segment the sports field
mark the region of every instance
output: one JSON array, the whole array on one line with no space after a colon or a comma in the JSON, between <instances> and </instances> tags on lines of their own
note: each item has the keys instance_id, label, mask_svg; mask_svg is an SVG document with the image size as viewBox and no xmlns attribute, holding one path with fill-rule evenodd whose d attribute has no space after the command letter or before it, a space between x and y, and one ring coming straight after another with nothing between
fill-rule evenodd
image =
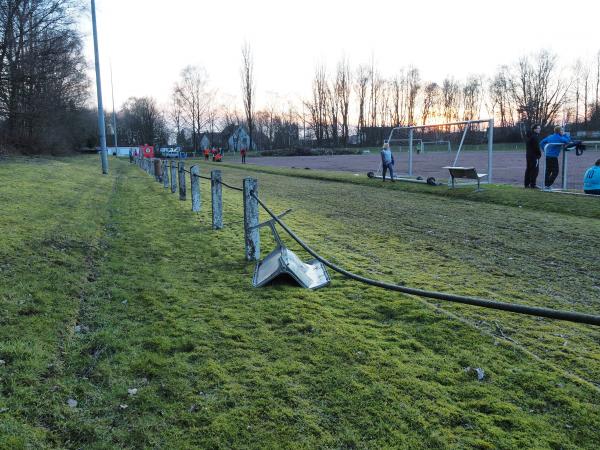
<instances>
[{"instance_id":1,"label":"sports field","mask_svg":"<svg viewBox=\"0 0 600 450\"><path fill-rule=\"evenodd\" d=\"M375 149L371 154L361 155L341 155L274 157L248 158L248 163L277 167L296 168L321 170L342 171L365 174L369 171L377 171L380 164L380 158L378 153ZM522 186L525 167L525 151L494 151L493 156L493 182ZM421 176L425 179L432 176L438 179L445 179L449 176L447 169L443 169L444 166L453 165L455 153L451 153L439 151L427 152L423 154L413 153L413 176ZM600 151L591 149L578 156L573 153L568 155L568 189L582 190L584 172L600 158ZM462 166L475 167L479 173L487 173L488 156L486 151L462 151L457 165ZM400 174L408 172L408 155L406 151L394 152L395 162L395 170ZM553 187L561 188L562 171ZM541 174L538 178L538 185L543 186L543 180ZM562 165L562 156L559 163Z\"/></svg>"},{"instance_id":2,"label":"sports field","mask_svg":"<svg viewBox=\"0 0 600 450\"><path fill-rule=\"evenodd\" d=\"M21 158L0 161L0 372L0 448L486 448L597 449L600 422L600 328L420 299L358 284L333 273L331 286L311 292L283 282L259 290L250 287L254 265L244 261L243 210L239 191L223 190L225 229L213 232L210 225L209 182L202 180L203 210L198 214L133 164L112 158L110 175L102 177L96 156L65 159ZM349 174L200 162L202 176L219 167L226 182L238 187L247 175L258 179L260 197L278 212L293 208L285 221L322 255L359 274L398 284L505 301L600 314L599 203L588 197L553 195L505 186L487 186L484 192L400 183L385 183ZM266 230L261 232L263 255L275 245ZM305 260L309 256L283 238Z\"/></svg>"}]
</instances>

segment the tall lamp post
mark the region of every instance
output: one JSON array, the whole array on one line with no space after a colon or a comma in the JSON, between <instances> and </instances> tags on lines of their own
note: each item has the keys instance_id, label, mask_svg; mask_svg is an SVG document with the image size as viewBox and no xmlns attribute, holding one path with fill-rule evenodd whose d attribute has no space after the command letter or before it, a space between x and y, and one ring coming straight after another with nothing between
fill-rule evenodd
<instances>
[{"instance_id":1,"label":"tall lamp post","mask_svg":"<svg viewBox=\"0 0 600 450\"><path fill-rule=\"evenodd\" d=\"M113 74L112 72L112 62L110 66L111 82L112 104L112 120L113 124L114 140L115 151L117 155L118 153L117 129L116 113L115 111L114 96Z\"/></svg>"},{"instance_id":2,"label":"tall lamp post","mask_svg":"<svg viewBox=\"0 0 600 450\"><path fill-rule=\"evenodd\" d=\"M95 0L91 0L92 21L95 57L95 63L98 109L98 123L101 152L102 174L108 174L108 159L106 141L106 133L102 99L101 82L99 62L99 56L97 32L96 21Z\"/></svg>"}]
</instances>

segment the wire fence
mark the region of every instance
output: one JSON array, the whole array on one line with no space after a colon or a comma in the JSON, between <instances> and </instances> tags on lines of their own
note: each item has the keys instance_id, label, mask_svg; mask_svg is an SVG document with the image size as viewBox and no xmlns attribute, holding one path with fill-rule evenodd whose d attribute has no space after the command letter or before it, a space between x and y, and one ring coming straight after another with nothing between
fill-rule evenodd
<instances>
[{"instance_id":1,"label":"wire fence","mask_svg":"<svg viewBox=\"0 0 600 450\"><path fill-rule=\"evenodd\" d=\"M260 261L259 210L261 208L301 247L312 256L326 266L345 277L367 285L416 296L527 315L592 325L600 327L600 315L596 315L570 311L559 310L491 300L407 287L361 276L332 263L310 247L278 216L258 196L258 181L253 178L244 178L242 188L221 181L221 170L213 170L210 177L201 176L197 164L186 170L184 161L177 161L176 167L173 160L166 160L141 158L131 158L130 162L135 163L149 174L154 176L156 181L164 183L165 188L169 187L168 177L171 177L171 191L175 193L173 173L178 173L179 200L186 200L186 173L190 175L192 190L192 211L200 211L200 184L197 179L211 180L212 228L217 229L223 228L222 207L222 187L243 193L244 218L245 254L248 261Z\"/></svg>"}]
</instances>

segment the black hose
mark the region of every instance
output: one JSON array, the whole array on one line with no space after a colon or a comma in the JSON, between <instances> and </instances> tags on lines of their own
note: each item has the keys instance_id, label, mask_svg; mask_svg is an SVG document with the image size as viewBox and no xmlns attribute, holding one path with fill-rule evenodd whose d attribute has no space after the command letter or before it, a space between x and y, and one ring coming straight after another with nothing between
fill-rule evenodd
<instances>
[{"instance_id":1,"label":"black hose","mask_svg":"<svg viewBox=\"0 0 600 450\"><path fill-rule=\"evenodd\" d=\"M238 187L232 186L223 182L224 181L220 181L220 185L221 184L226 187L230 189L238 191L243 192L243 189Z\"/></svg>"},{"instance_id":2,"label":"black hose","mask_svg":"<svg viewBox=\"0 0 600 450\"><path fill-rule=\"evenodd\" d=\"M581 313L515 304L437 292L401 286L364 277L348 271L328 261L313 250L306 244L280 219L251 191L251 194L268 214L307 252L322 263L333 270L347 277L366 284L411 295L453 302L529 315L592 325L600 326L600 316Z\"/></svg>"}]
</instances>

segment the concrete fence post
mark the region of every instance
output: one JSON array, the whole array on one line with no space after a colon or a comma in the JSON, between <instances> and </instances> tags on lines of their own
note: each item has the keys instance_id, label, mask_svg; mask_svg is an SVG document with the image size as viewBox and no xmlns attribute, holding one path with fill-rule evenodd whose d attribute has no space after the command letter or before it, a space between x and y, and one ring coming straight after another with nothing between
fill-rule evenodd
<instances>
[{"instance_id":1,"label":"concrete fence post","mask_svg":"<svg viewBox=\"0 0 600 450\"><path fill-rule=\"evenodd\" d=\"M169 174L168 163L165 159L162 163L163 186L165 189L169 188L170 181L169 180Z\"/></svg>"},{"instance_id":2,"label":"concrete fence post","mask_svg":"<svg viewBox=\"0 0 600 450\"><path fill-rule=\"evenodd\" d=\"M159 159L155 159L154 162L154 167L155 181L160 182L162 181L162 174L161 165L162 167L161 160Z\"/></svg>"},{"instance_id":3,"label":"concrete fence post","mask_svg":"<svg viewBox=\"0 0 600 450\"><path fill-rule=\"evenodd\" d=\"M255 228L259 223L259 206L257 200L251 194L258 195L258 183L257 179L251 178L245 178L243 181L244 229L245 239L245 256L248 261L258 261L260 258L260 236L259 229Z\"/></svg>"},{"instance_id":4,"label":"concrete fence post","mask_svg":"<svg viewBox=\"0 0 600 450\"><path fill-rule=\"evenodd\" d=\"M211 173L211 189L212 211L212 223L213 229L223 229L222 206L222 195L221 174L221 170L212 170Z\"/></svg>"},{"instance_id":5,"label":"concrete fence post","mask_svg":"<svg viewBox=\"0 0 600 450\"><path fill-rule=\"evenodd\" d=\"M191 189L192 205L192 211L197 212L201 211L201 201L200 178L200 171L198 165L190 166Z\"/></svg>"},{"instance_id":6,"label":"concrete fence post","mask_svg":"<svg viewBox=\"0 0 600 450\"><path fill-rule=\"evenodd\" d=\"M185 164L182 160L178 164L178 171L179 193L179 198L182 202L186 200L186 185L185 168Z\"/></svg>"},{"instance_id":7,"label":"concrete fence post","mask_svg":"<svg viewBox=\"0 0 600 450\"><path fill-rule=\"evenodd\" d=\"M177 189L177 182L176 169L175 165L173 161L169 161L170 166L171 186L171 193L175 193Z\"/></svg>"}]
</instances>

